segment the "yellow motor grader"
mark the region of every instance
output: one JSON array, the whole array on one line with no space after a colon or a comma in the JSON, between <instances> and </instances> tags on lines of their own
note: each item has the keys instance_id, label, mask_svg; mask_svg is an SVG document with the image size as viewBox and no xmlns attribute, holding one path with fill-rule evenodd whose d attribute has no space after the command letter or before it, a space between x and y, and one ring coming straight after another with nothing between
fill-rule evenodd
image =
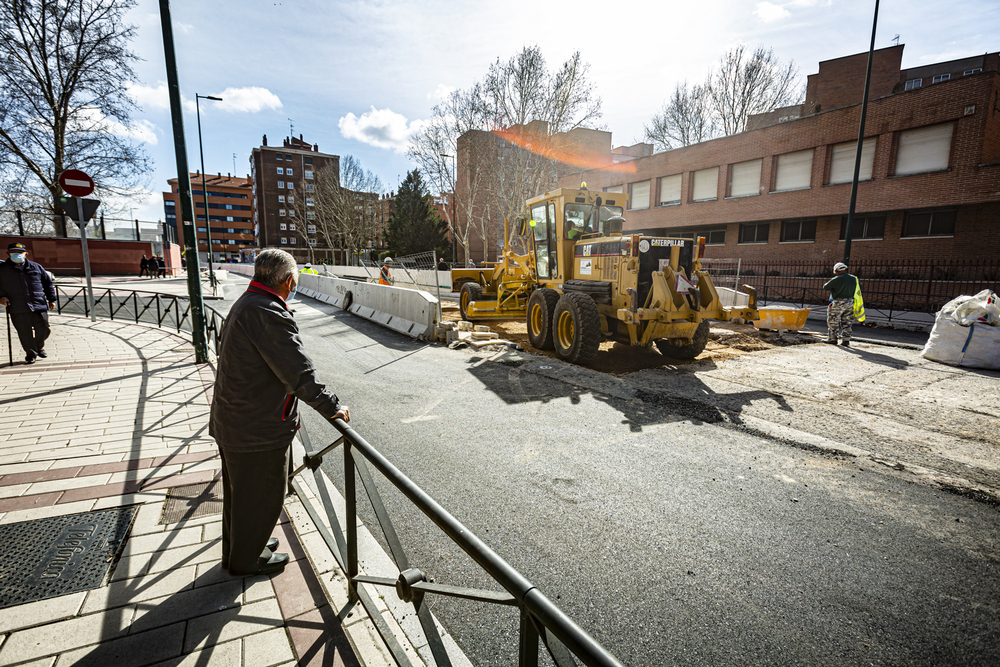
<instances>
[{"instance_id":1,"label":"yellow motor grader","mask_svg":"<svg viewBox=\"0 0 1000 667\"><path fill-rule=\"evenodd\" d=\"M529 341L538 349L555 349L560 359L584 365L593 359L604 337L635 346L656 345L662 354L679 359L693 359L705 349L709 332L709 320L758 319L755 290L745 285L741 288L749 295L748 307L722 307L718 292L700 260L704 251L704 238L693 239L622 235L626 194L589 191L584 183L580 189L557 189L528 200L525 215L512 235L505 222L504 256L494 265L478 270L478 282L465 282L460 291L460 310L464 320L508 320L526 317Z\"/></svg>"}]
</instances>

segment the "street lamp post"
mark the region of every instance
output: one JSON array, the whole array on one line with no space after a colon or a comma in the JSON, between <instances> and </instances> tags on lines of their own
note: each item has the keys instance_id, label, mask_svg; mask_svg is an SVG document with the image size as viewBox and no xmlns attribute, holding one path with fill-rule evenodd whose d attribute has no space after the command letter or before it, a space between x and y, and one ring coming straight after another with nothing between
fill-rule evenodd
<instances>
[{"instance_id":1,"label":"street lamp post","mask_svg":"<svg viewBox=\"0 0 1000 667\"><path fill-rule=\"evenodd\" d=\"M202 136L200 120L200 109L199 100L204 99L216 101L222 101L222 98L211 96L202 96L196 93L196 111L198 128L200 160L202 180L203 198L205 207L207 250L207 255L210 283L214 289L216 285L213 268L212 245L209 208L206 183L206 178L202 142ZM197 216L195 215L195 233L196 243L195 251L197 254L197 227L196 220Z\"/></svg>"},{"instance_id":2,"label":"street lamp post","mask_svg":"<svg viewBox=\"0 0 1000 667\"><path fill-rule=\"evenodd\" d=\"M455 155L439 154L440 157L453 159L453 170L454 178L452 182L451 206L452 210L452 262L453 267L457 261L457 231L456 208L457 174L457 150Z\"/></svg>"}]
</instances>

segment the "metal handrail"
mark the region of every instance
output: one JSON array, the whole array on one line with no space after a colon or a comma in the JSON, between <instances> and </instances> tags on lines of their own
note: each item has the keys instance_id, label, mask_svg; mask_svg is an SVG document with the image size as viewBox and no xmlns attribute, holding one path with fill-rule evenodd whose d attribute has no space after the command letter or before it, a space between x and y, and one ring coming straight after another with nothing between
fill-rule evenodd
<instances>
[{"instance_id":1,"label":"metal handrail","mask_svg":"<svg viewBox=\"0 0 1000 667\"><path fill-rule=\"evenodd\" d=\"M166 324L178 332L190 330L190 302L187 296L161 293L153 291L111 288L94 289L94 314L98 317L106 317L111 320L124 320L155 325L162 328ZM57 312L90 315L90 307L86 296L86 285L56 283L54 287L57 295ZM225 316L220 312L205 303L207 341L214 346L214 352L218 355L220 341L219 336Z\"/></svg>"},{"instance_id":2,"label":"metal handrail","mask_svg":"<svg viewBox=\"0 0 1000 667\"><path fill-rule=\"evenodd\" d=\"M360 583L394 588L400 599L413 604L429 645L434 664L444 667L451 664L423 598L428 593L520 607L519 667L538 667L539 638L558 667L576 666L573 654L589 667L622 667L621 663L555 605L551 600L404 474L345 422L338 419L332 423L342 436L321 451L313 453L305 427L298 430L307 452L301 465L290 474L290 482L343 570L347 574L350 599L360 601L372 618L398 665L408 664L408 660L389 629L381 620L380 611ZM367 461L433 522L507 592L471 589L428 582L423 572L409 564L365 461ZM361 575L359 571L355 472L360 477L399 572L398 579ZM320 470L322 457L340 445L344 446L346 543ZM326 514L333 532L329 531L306 496L297 476L307 468L312 469Z\"/></svg>"}]
</instances>

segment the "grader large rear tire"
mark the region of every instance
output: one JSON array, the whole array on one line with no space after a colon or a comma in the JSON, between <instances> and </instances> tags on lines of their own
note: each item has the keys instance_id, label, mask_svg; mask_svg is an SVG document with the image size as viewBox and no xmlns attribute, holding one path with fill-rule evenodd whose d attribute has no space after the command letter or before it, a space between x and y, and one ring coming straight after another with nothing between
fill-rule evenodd
<instances>
[{"instance_id":1,"label":"grader large rear tire","mask_svg":"<svg viewBox=\"0 0 1000 667\"><path fill-rule=\"evenodd\" d=\"M553 323L555 307L559 299L559 294L555 289L543 288L534 291L529 298L527 306L527 331L530 344L538 350L553 350Z\"/></svg>"},{"instance_id":2,"label":"grader large rear tire","mask_svg":"<svg viewBox=\"0 0 1000 667\"><path fill-rule=\"evenodd\" d=\"M680 346L673 345L669 340L655 340L656 346L663 355L676 359L687 360L693 359L703 352L707 344L709 337L709 325L708 321L703 321L698 326L692 339L692 343L686 345Z\"/></svg>"},{"instance_id":3,"label":"grader large rear tire","mask_svg":"<svg viewBox=\"0 0 1000 667\"><path fill-rule=\"evenodd\" d=\"M601 335L600 315L595 302L589 295L575 292L567 292L560 297L556 305L553 320L553 339L555 350L560 358L571 363L585 365L591 362L598 351Z\"/></svg>"},{"instance_id":4,"label":"grader large rear tire","mask_svg":"<svg viewBox=\"0 0 1000 667\"><path fill-rule=\"evenodd\" d=\"M463 320L470 320L468 313L468 309L469 303L482 299L483 292L481 287L478 283L468 282L463 285L461 289L459 301L461 316Z\"/></svg>"}]
</instances>

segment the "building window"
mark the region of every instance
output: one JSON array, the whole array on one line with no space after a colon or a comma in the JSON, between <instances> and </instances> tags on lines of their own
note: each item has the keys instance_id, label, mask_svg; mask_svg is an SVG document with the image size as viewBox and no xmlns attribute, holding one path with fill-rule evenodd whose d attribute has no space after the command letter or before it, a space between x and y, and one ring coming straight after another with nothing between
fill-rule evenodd
<instances>
[{"instance_id":1,"label":"building window","mask_svg":"<svg viewBox=\"0 0 1000 667\"><path fill-rule=\"evenodd\" d=\"M283 158L282 154L278 153L276 155L276 160L281 161Z\"/></svg>"},{"instance_id":2,"label":"building window","mask_svg":"<svg viewBox=\"0 0 1000 667\"><path fill-rule=\"evenodd\" d=\"M309 239L308 242L310 246L316 246L317 242L316 239Z\"/></svg>"},{"instance_id":3,"label":"building window","mask_svg":"<svg viewBox=\"0 0 1000 667\"><path fill-rule=\"evenodd\" d=\"M227 231L230 234L232 234L236 233L236 229L234 228L228 228Z\"/></svg>"},{"instance_id":4,"label":"building window","mask_svg":"<svg viewBox=\"0 0 1000 667\"><path fill-rule=\"evenodd\" d=\"M895 175L904 175L943 170L948 169L954 123L946 123L905 131L899 133L895 170Z\"/></svg>"},{"instance_id":5,"label":"building window","mask_svg":"<svg viewBox=\"0 0 1000 667\"><path fill-rule=\"evenodd\" d=\"M277 167L277 174L282 175L284 174L284 169L281 167Z\"/></svg>"},{"instance_id":6,"label":"building window","mask_svg":"<svg viewBox=\"0 0 1000 667\"><path fill-rule=\"evenodd\" d=\"M290 239L290 243L293 244L297 244L297 238L295 237L291 237Z\"/></svg>"},{"instance_id":7,"label":"building window","mask_svg":"<svg viewBox=\"0 0 1000 667\"><path fill-rule=\"evenodd\" d=\"M307 196L306 201L306 205L310 207L314 206L314 202L313 198Z\"/></svg>"},{"instance_id":8,"label":"building window","mask_svg":"<svg viewBox=\"0 0 1000 667\"><path fill-rule=\"evenodd\" d=\"M279 195L278 198L278 202L281 203L285 203L286 200L284 195Z\"/></svg>"},{"instance_id":9,"label":"building window","mask_svg":"<svg viewBox=\"0 0 1000 667\"><path fill-rule=\"evenodd\" d=\"M740 197L760 194L760 179L762 163L762 159L743 162L731 165L730 170L730 197Z\"/></svg>"},{"instance_id":10,"label":"building window","mask_svg":"<svg viewBox=\"0 0 1000 667\"><path fill-rule=\"evenodd\" d=\"M280 231L284 231L288 228L287 227L286 223L279 223L279 229Z\"/></svg>"},{"instance_id":11,"label":"building window","mask_svg":"<svg viewBox=\"0 0 1000 667\"><path fill-rule=\"evenodd\" d=\"M884 235L886 216L881 215L879 216L855 216L852 228L852 239L882 239ZM841 220L840 237L841 242L846 239L847 219L845 215Z\"/></svg>"},{"instance_id":12,"label":"building window","mask_svg":"<svg viewBox=\"0 0 1000 667\"><path fill-rule=\"evenodd\" d=\"M829 184L849 183L853 181L853 176L856 157L857 141L835 144L832 149ZM873 167L876 142L876 138L872 137L864 140L862 144L862 152L859 176L859 181L872 180Z\"/></svg>"},{"instance_id":13,"label":"building window","mask_svg":"<svg viewBox=\"0 0 1000 667\"><path fill-rule=\"evenodd\" d=\"M313 179L313 171L311 170L304 170L304 175L306 179Z\"/></svg>"},{"instance_id":14,"label":"building window","mask_svg":"<svg viewBox=\"0 0 1000 667\"><path fill-rule=\"evenodd\" d=\"M295 209L289 209L288 212L288 216L291 217L295 217L296 213Z\"/></svg>"},{"instance_id":15,"label":"building window","mask_svg":"<svg viewBox=\"0 0 1000 667\"><path fill-rule=\"evenodd\" d=\"M231 239L229 239L228 242L229 245L235 245L235 240Z\"/></svg>"},{"instance_id":16,"label":"building window","mask_svg":"<svg viewBox=\"0 0 1000 667\"><path fill-rule=\"evenodd\" d=\"M285 186L287 190L292 190L294 185L293 182L286 182Z\"/></svg>"},{"instance_id":17,"label":"building window","mask_svg":"<svg viewBox=\"0 0 1000 667\"><path fill-rule=\"evenodd\" d=\"M714 167L693 172L692 184L692 193L691 197L692 201L705 201L717 199L719 167Z\"/></svg>"},{"instance_id":18,"label":"building window","mask_svg":"<svg viewBox=\"0 0 1000 667\"><path fill-rule=\"evenodd\" d=\"M809 149L802 151L780 155L777 159L777 169L774 192L778 192L810 188L814 149Z\"/></svg>"},{"instance_id":19,"label":"building window","mask_svg":"<svg viewBox=\"0 0 1000 667\"><path fill-rule=\"evenodd\" d=\"M950 210L915 212L906 212L901 237L950 236L954 236L957 216L957 210Z\"/></svg>"},{"instance_id":20,"label":"building window","mask_svg":"<svg viewBox=\"0 0 1000 667\"><path fill-rule=\"evenodd\" d=\"M682 174L678 174L670 176L659 178L659 205L679 204L681 200Z\"/></svg>"},{"instance_id":21,"label":"building window","mask_svg":"<svg viewBox=\"0 0 1000 667\"><path fill-rule=\"evenodd\" d=\"M294 203L294 196L292 195L288 195L287 198L287 203L292 204Z\"/></svg>"},{"instance_id":22,"label":"building window","mask_svg":"<svg viewBox=\"0 0 1000 667\"><path fill-rule=\"evenodd\" d=\"M966 76L977 73L982 71L982 70L981 66L980 68L974 68L969 70L965 70L963 74L965 76Z\"/></svg>"},{"instance_id":23,"label":"building window","mask_svg":"<svg viewBox=\"0 0 1000 667\"><path fill-rule=\"evenodd\" d=\"M305 184L305 191L309 192L313 192L315 188L316 187L312 184Z\"/></svg>"},{"instance_id":24,"label":"building window","mask_svg":"<svg viewBox=\"0 0 1000 667\"><path fill-rule=\"evenodd\" d=\"M782 221L781 236L781 242L814 242L816 237L816 229L817 221L813 219L805 220Z\"/></svg>"},{"instance_id":25,"label":"building window","mask_svg":"<svg viewBox=\"0 0 1000 667\"><path fill-rule=\"evenodd\" d=\"M911 90L918 89L922 87L922 78L919 78L906 81L903 89L907 91Z\"/></svg>"},{"instance_id":26,"label":"building window","mask_svg":"<svg viewBox=\"0 0 1000 667\"><path fill-rule=\"evenodd\" d=\"M612 186L604 188L605 192L611 193L624 194L624 185L618 185L616 186Z\"/></svg>"},{"instance_id":27,"label":"building window","mask_svg":"<svg viewBox=\"0 0 1000 667\"><path fill-rule=\"evenodd\" d=\"M948 73L946 74L936 75L932 77L932 83L937 83L950 80L952 74Z\"/></svg>"},{"instance_id":28,"label":"building window","mask_svg":"<svg viewBox=\"0 0 1000 667\"><path fill-rule=\"evenodd\" d=\"M316 233L316 229L315 225L308 225L307 227L308 233L312 233L310 234Z\"/></svg>"},{"instance_id":29,"label":"building window","mask_svg":"<svg viewBox=\"0 0 1000 667\"><path fill-rule=\"evenodd\" d=\"M718 229L700 229L692 231L684 232L671 233L670 236L695 240L699 237L704 237L706 240L706 245L725 245L726 239L726 228Z\"/></svg>"},{"instance_id":30,"label":"building window","mask_svg":"<svg viewBox=\"0 0 1000 667\"><path fill-rule=\"evenodd\" d=\"M286 209L282 208L280 209L279 210L279 216L280 216L284 217L286 214Z\"/></svg>"},{"instance_id":31,"label":"building window","mask_svg":"<svg viewBox=\"0 0 1000 667\"><path fill-rule=\"evenodd\" d=\"M288 154L285 155L285 160L288 161L292 161L293 157L292 155Z\"/></svg>"},{"instance_id":32,"label":"building window","mask_svg":"<svg viewBox=\"0 0 1000 667\"><path fill-rule=\"evenodd\" d=\"M741 224L740 227L738 244L766 244L768 241L768 236L770 223L745 224Z\"/></svg>"},{"instance_id":33,"label":"building window","mask_svg":"<svg viewBox=\"0 0 1000 667\"><path fill-rule=\"evenodd\" d=\"M280 243L283 244L287 244L287 238L285 237L281 237L280 239Z\"/></svg>"},{"instance_id":34,"label":"building window","mask_svg":"<svg viewBox=\"0 0 1000 667\"><path fill-rule=\"evenodd\" d=\"M311 157L305 157L304 160L304 164L308 165L312 165L313 163L313 158Z\"/></svg>"},{"instance_id":35,"label":"building window","mask_svg":"<svg viewBox=\"0 0 1000 667\"><path fill-rule=\"evenodd\" d=\"M307 211L306 214L308 220L314 220L315 218L315 213L312 211Z\"/></svg>"},{"instance_id":36,"label":"building window","mask_svg":"<svg viewBox=\"0 0 1000 667\"><path fill-rule=\"evenodd\" d=\"M296 226L293 222L293 224L289 224L289 231L296 231Z\"/></svg>"},{"instance_id":37,"label":"building window","mask_svg":"<svg viewBox=\"0 0 1000 667\"><path fill-rule=\"evenodd\" d=\"M277 188L282 189L283 189L285 185L284 181L277 181Z\"/></svg>"},{"instance_id":38,"label":"building window","mask_svg":"<svg viewBox=\"0 0 1000 667\"><path fill-rule=\"evenodd\" d=\"M650 196L650 180L638 182L630 184L630 200L629 204L630 210L640 210L649 208Z\"/></svg>"},{"instance_id":39,"label":"building window","mask_svg":"<svg viewBox=\"0 0 1000 667\"><path fill-rule=\"evenodd\" d=\"M290 168L286 168L286 175L291 176L293 175L293 171L292 168L288 167Z\"/></svg>"}]
</instances>

